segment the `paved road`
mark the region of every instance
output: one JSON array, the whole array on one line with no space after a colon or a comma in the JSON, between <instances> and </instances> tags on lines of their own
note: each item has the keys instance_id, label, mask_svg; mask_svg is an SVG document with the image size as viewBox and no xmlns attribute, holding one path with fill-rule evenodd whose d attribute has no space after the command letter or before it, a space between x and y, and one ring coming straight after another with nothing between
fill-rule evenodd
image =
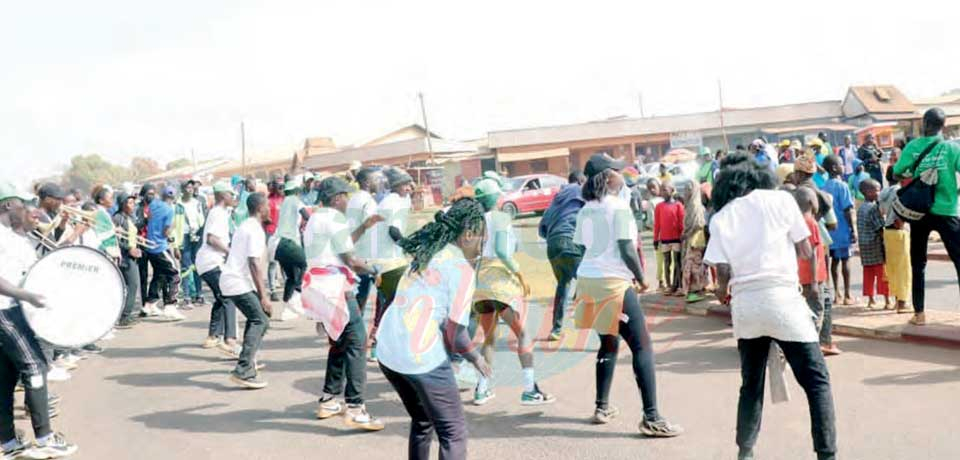
<instances>
[{"instance_id":1,"label":"paved road","mask_svg":"<svg viewBox=\"0 0 960 460\"><path fill-rule=\"evenodd\" d=\"M408 421L398 399L375 365L368 366L368 408L387 422L387 430L373 435L350 432L338 420L318 421L313 418L327 352L308 321L275 324L264 344L265 375L271 386L261 391L238 390L227 381L232 363L198 346L204 335L206 309L189 312L187 322L168 324L150 324L118 333L103 355L86 360L70 382L53 385L64 396L63 413L54 424L82 446L77 459L135 459L139 460L325 458L334 455L340 459L403 458ZM580 352L573 342L551 352L541 341L536 360L542 386L560 397L557 404L539 409L519 406L519 366L505 339L496 360L498 398L483 408L467 406L471 458L504 459L610 458L615 459L735 459L733 442L738 379L738 360L729 329L718 319L681 316L649 317L656 346L661 412L687 428L687 435L670 441L638 438L636 428L641 408L627 356L621 355L611 400L624 411L613 424L600 427L587 424L594 400L593 355L596 343L586 340ZM947 459L960 457L960 448L953 436L960 419L957 391L960 386L960 359L955 351L913 345L841 338L840 345L847 353L829 361L834 382L842 459ZM765 460L812 458L806 405L800 390L791 382L792 402L767 406L759 451Z\"/></svg>"}]
</instances>

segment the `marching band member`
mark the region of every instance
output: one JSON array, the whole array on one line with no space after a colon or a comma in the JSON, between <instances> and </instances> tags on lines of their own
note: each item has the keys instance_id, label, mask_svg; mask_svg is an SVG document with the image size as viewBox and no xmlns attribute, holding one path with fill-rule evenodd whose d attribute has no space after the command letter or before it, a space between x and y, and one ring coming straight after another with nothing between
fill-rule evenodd
<instances>
[{"instance_id":1,"label":"marching band member","mask_svg":"<svg viewBox=\"0 0 960 460\"><path fill-rule=\"evenodd\" d=\"M96 237L99 242L98 249L116 262L120 259L121 255L118 240L113 222L108 210L114 205L114 192L109 186L99 185L92 190L91 195L95 205L95 211L92 229L95 233Z\"/></svg>"},{"instance_id":2,"label":"marching band member","mask_svg":"<svg viewBox=\"0 0 960 460\"><path fill-rule=\"evenodd\" d=\"M370 230L383 218L376 213L378 205L374 197L378 194L382 177L379 171L370 167L362 167L355 174L358 190L351 194L345 212L354 244L354 255L366 262L374 258L374 236ZM375 281L372 276L360 274L357 289L357 301L361 316L365 310L370 291L374 288Z\"/></svg>"},{"instance_id":3,"label":"marching band member","mask_svg":"<svg viewBox=\"0 0 960 460\"><path fill-rule=\"evenodd\" d=\"M275 258L284 272L285 280L282 297L283 303L283 310L278 318L283 321L296 319L302 311L301 296L301 285L306 266L306 261L300 231L302 222L309 220L309 214L299 195L302 180L298 177L289 179L284 185L284 198L279 208L277 227L275 234L279 241L277 245Z\"/></svg>"},{"instance_id":4,"label":"marching band member","mask_svg":"<svg viewBox=\"0 0 960 460\"><path fill-rule=\"evenodd\" d=\"M125 305L116 328L125 329L132 327L140 322L139 316L140 310L137 306L136 299L140 280L138 260L144 256L138 246L137 229L134 220L134 214L136 203L136 196L120 192L115 200L118 204L117 212L113 216L112 221L118 232L123 232L126 236L120 243L120 250L121 254L119 266L123 276L126 287Z\"/></svg>"},{"instance_id":5,"label":"marching band member","mask_svg":"<svg viewBox=\"0 0 960 460\"><path fill-rule=\"evenodd\" d=\"M172 321L181 321L186 317L177 310L178 302L177 297L180 281L180 272L175 249L170 247L170 240L172 236L174 210L172 206L176 193L174 188L169 186L164 189L162 199L155 199L150 202L149 209L149 218L147 226L147 239L153 243L151 247L145 249L152 270L157 289L150 289L144 310L151 316L161 316ZM163 299L163 309L157 309L158 291L162 291Z\"/></svg>"},{"instance_id":6,"label":"marching band member","mask_svg":"<svg viewBox=\"0 0 960 460\"><path fill-rule=\"evenodd\" d=\"M398 284L407 267L407 261L400 246L395 241L395 237L398 241L406 227L411 207L411 195L413 188L413 178L402 169L394 167L386 169L385 174L391 191L378 205L378 213L384 221L376 225L373 233L375 247L374 264L383 272L377 290L376 306L373 329L371 335L375 337L377 329L388 306L393 302ZM376 361L376 341L374 340L370 353L370 361Z\"/></svg>"},{"instance_id":7,"label":"marching band member","mask_svg":"<svg viewBox=\"0 0 960 460\"><path fill-rule=\"evenodd\" d=\"M0 388L0 443L4 458L15 458L26 453L32 458L57 458L70 455L79 450L77 446L68 442L62 434L51 431L46 376L46 360L35 335L27 324L19 302L27 302L39 308L45 307L43 296L17 287L25 274L37 259L36 253L25 235L33 230L34 223L24 204L33 197L18 193L10 183L2 183L0 187L0 260L4 260L0 267ZM26 393L25 400L34 430L35 444L26 443L17 436L14 425L14 393L18 380L22 382Z\"/></svg>"},{"instance_id":8,"label":"marching band member","mask_svg":"<svg viewBox=\"0 0 960 460\"><path fill-rule=\"evenodd\" d=\"M266 238L263 225L269 218L269 210L265 195L259 192L249 194L245 207L249 216L240 225L233 236L229 252L219 282L222 293L246 318L242 348L239 354L237 364L230 377L233 382L250 389L261 389L267 387L267 382L259 377L258 370L257 356L264 335L269 327L269 316L271 312L269 293L265 286L264 254L266 249Z\"/></svg>"},{"instance_id":9,"label":"marching band member","mask_svg":"<svg viewBox=\"0 0 960 460\"><path fill-rule=\"evenodd\" d=\"M332 175L320 182L319 195L324 207L316 210L310 218L304 233L304 245L308 268L303 284L303 300L305 313L308 317L321 323L331 341L323 390L317 415L320 420L344 414L346 426L372 431L382 430L385 424L368 414L364 405L364 394L366 382L366 367L365 356L366 332L354 291L355 271L376 279L378 272L354 255L354 240L344 212L347 208L348 195L352 190L345 180ZM342 393L345 397L346 408L335 398Z\"/></svg>"},{"instance_id":10,"label":"marching band member","mask_svg":"<svg viewBox=\"0 0 960 460\"><path fill-rule=\"evenodd\" d=\"M501 318L510 328L517 338L517 352L523 375L522 405L540 405L553 403L557 398L542 391L536 383L534 369L533 341L524 329L527 304L526 299L530 292L529 286L524 279L513 256L518 251L518 238L512 226L512 217L506 213L495 208L502 190L494 179L483 179L476 185L474 194L485 210L484 216L486 233L482 249L473 308L479 319L479 323L484 333L484 341L481 352L492 366L497 324ZM495 397L488 377L480 376L474 395L474 405L483 405Z\"/></svg>"},{"instance_id":11,"label":"marching band member","mask_svg":"<svg viewBox=\"0 0 960 460\"><path fill-rule=\"evenodd\" d=\"M440 445L439 458L448 460L465 459L467 452L467 428L463 410L449 357L450 353L459 353L476 366L482 375L489 376L491 372L488 364L475 349L467 330L476 277L471 261L478 259L484 232L484 208L473 199L465 198L454 203L450 209L400 243L404 250L414 257L409 270L404 273L397 289L396 300L384 314L377 336L380 347L379 363L382 371L401 399L411 419L407 457L414 460L429 459L432 431L436 431Z\"/></svg>"},{"instance_id":12,"label":"marching band member","mask_svg":"<svg viewBox=\"0 0 960 460\"><path fill-rule=\"evenodd\" d=\"M230 209L234 204L235 193L227 182L218 182L213 186L215 201L215 205L208 213L202 239L202 245L197 254L196 261L197 272L210 289L214 297L214 302L211 311L207 338L202 345L203 348L217 348L231 357L239 357L237 351L237 325L235 305L225 299L220 287L220 281L223 265L230 251Z\"/></svg>"}]
</instances>

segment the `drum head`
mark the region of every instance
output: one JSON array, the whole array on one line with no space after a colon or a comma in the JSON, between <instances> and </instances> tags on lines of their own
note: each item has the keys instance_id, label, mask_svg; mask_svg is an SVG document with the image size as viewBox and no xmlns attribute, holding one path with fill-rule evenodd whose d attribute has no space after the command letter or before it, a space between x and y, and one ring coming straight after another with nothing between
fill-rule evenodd
<instances>
[{"instance_id":1,"label":"drum head","mask_svg":"<svg viewBox=\"0 0 960 460\"><path fill-rule=\"evenodd\" d=\"M38 308L23 302L23 310L28 323L38 337L56 346L73 348L95 342L110 331L121 314L125 301L125 285L119 269L103 254L91 248L79 246L73 246L56 249L39 260L31 267L24 280L23 286L26 290L42 294L46 299L47 308Z\"/></svg>"}]
</instances>

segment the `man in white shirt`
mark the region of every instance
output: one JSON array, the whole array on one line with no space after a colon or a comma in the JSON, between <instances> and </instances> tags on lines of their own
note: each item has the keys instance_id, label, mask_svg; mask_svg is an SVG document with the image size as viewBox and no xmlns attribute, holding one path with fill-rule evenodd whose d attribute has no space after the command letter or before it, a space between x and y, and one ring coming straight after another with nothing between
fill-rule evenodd
<instances>
[{"instance_id":1,"label":"man in white shirt","mask_svg":"<svg viewBox=\"0 0 960 460\"><path fill-rule=\"evenodd\" d=\"M834 460L836 456L836 435L834 409L829 374L819 344L819 336L813 315L800 294L797 257L811 259L815 253L809 241L810 232L794 198L786 192L772 190L777 182L771 171L743 155L734 155L724 160L712 197L717 210L709 222L710 237L703 261L717 268L719 281L718 297L731 304L734 331L741 359L742 383L739 402L736 440L740 450L739 460L754 460L753 450L759 434L763 402L765 370L772 343L776 343L783 352L808 399L815 449L819 460Z\"/></svg>"},{"instance_id":2,"label":"man in white shirt","mask_svg":"<svg viewBox=\"0 0 960 460\"><path fill-rule=\"evenodd\" d=\"M300 199L299 192L301 180L298 176L287 181L284 186L284 198L279 208L277 226L274 237L278 239L275 251L275 257L285 276L285 280L282 297L283 307L278 318L282 321L297 319L302 311L300 296L302 279L306 268L306 263L300 230L303 222L309 218L307 208Z\"/></svg>"},{"instance_id":3,"label":"man in white shirt","mask_svg":"<svg viewBox=\"0 0 960 460\"><path fill-rule=\"evenodd\" d=\"M407 259L397 242L402 238L406 229L411 206L411 195L413 188L413 178L401 168L394 167L384 170L390 192L378 205L378 214L384 219L371 230L375 241L375 252L373 262L382 273L380 282L377 288L376 307L374 319L374 326L370 336L375 336L383 315L389 305L393 302L399 282L407 268ZM370 361L376 360L376 341L374 341L370 353Z\"/></svg>"},{"instance_id":4,"label":"man in white shirt","mask_svg":"<svg viewBox=\"0 0 960 460\"><path fill-rule=\"evenodd\" d=\"M255 192L248 196L246 206L249 215L240 225L234 234L229 253L220 278L220 288L226 299L234 304L247 319L242 346L236 368L231 373L231 381L249 389L260 389L267 386L267 382L259 377L257 367L257 356L263 337L269 326L269 317L272 312L269 293L264 284L265 277L264 260L266 248L266 238L263 225L269 218L269 209L267 199L263 193Z\"/></svg>"},{"instance_id":5,"label":"man in white shirt","mask_svg":"<svg viewBox=\"0 0 960 460\"><path fill-rule=\"evenodd\" d=\"M234 206L235 192L227 181L214 184L215 205L208 213L202 237L202 245L197 253L195 263L197 271L201 278L209 287L215 298L211 311L207 338L202 345L203 348L217 348L229 356L238 357L237 344L236 308L233 303L225 299L220 288L220 280L222 273L222 267L230 250L230 208Z\"/></svg>"},{"instance_id":6,"label":"man in white shirt","mask_svg":"<svg viewBox=\"0 0 960 460\"><path fill-rule=\"evenodd\" d=\"M308 269L303 285L303 299L305 314L323 325L331 343L327 364L323 393L319 401L318 418L324 419L343 414L346 426L371 431L378 431L384 428L383 423L367 413L364 403L366 376L365 350L366 342L366 331L353 290L357 273L376 279L378 272L354 254L355 247L353 237L344 214L350 186L342 179L333 175L320 182L319 193L323 206L311 215L304 233L304 246ZM345 407L335 398L344 393Z\"/></svg>"},{"instance_id":7,"label":"man in white shirt","mask_svg":"<svg viewBox=\"0 0 960 460\"><path fill-rule=\"evenodd\" d=\"M2 450L1 458L18 458L22 455L27 455L31 458L57 458L73 454L78 449L76 445L68 443L62 435L51 431L46 374L47 361L32 330L27 324L20 302L27 302L39 308L45 307L45 299L38 294L17 287L37 258L35 250L25 235L34 229L34 221L25 204L33 198L28 195L20 193L10 183L0 183L0 259L4 261L0 266L0 351L3 357L0 361L0 378L3 382L4 394L0 404L0 446ZM14 393L17 379L22 382L26 394L25 403L30 415L36 441L35 447L23 442L16 436L14 425Z\"/></svg>"},{"instance_id":8,"label":"man in white shirt","mask_svg":"<svg viewBox=\"0 0 960 460\"><path fill-rule=\"evenodd\" d=\"M354 254L359 258L365 261L369 261L374 258L375 247L376 243L373 233L367 231L383 218L378 215L378 205L374 198L379 191L382 180L382 174L376 169L369 167L362 167L356 173L356 179L359 190L351 195L345 212L355 247ZM364 311L370 291L374 284L374 278L366 275L360 275L357 291L357 300L361 315Z\"/></svg>"}]
</instances>

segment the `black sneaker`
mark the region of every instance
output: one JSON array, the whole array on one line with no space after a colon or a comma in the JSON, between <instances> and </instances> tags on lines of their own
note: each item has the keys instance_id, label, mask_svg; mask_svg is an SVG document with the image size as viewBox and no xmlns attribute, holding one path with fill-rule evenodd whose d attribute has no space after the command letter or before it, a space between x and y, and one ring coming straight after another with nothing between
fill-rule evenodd
<instances>
[{"instance_id":1,"label":"black sneaker","mask_svg":"<svg viewBox=\"0 0 960 460\"><path fill-rule=\"evenodd\" d=\"M207 304L205 300L202 296L200 297L196 297L192 299L192 304L195 306L203 306L207 305Z\"/></svg>"},{"instance_id":2,"label":"black sneaker","mask_svg":"<svg viewBox=\"0 0 960 460\"><path fill-rule=\"evenodd\" d=\"M81 351L86 354L99 354L103 352L103 349L95 343L91 343L81 348Z\"/></svg>"},{"instance_id":3,"label":"black sneaker","mask_svg":"<svg viewBox=\"0 0 960 460\"><path fill-rule=\"evenodd\" d=\"M139 324L142 321L136 317L127 317L129 318L124 318L120 320L116 326L117 329L129 329Z\"/></svg>"},{"instance_id":4,"label":"black sneaker","mask_svg":"<svg viewBox=\"0 0 960 460\"><path fill-rule=\"evenodd\" d=\"M739 451L738 456L738 460L755 460L755 457L753 453L752 449L745 449L741 448Z\"/></svg>"},{"instance_id":5,"label":"black sneaker","mask_svg":"<svg viewBox=\"0 0 960 460\"><path fill-rule=\"evenodd\" d=\"M271 302L277 302L281 300L280 297L279 293L273 292L275 293L271 293L270 298Z\"/></svg>"},{"instance_id":6,"label":"black sneaker","mask_svg":"<svg viewBox=\"0 0 960 460\"><path fill-rule=\"evenodd\" d=\"M35 459L48 459L59 458L73 455L78 449L78 445L69 443L61 433L52 433L44 443L37 442L35 446L26 452L27 457Z\"/></svg>"}]
</instances>

